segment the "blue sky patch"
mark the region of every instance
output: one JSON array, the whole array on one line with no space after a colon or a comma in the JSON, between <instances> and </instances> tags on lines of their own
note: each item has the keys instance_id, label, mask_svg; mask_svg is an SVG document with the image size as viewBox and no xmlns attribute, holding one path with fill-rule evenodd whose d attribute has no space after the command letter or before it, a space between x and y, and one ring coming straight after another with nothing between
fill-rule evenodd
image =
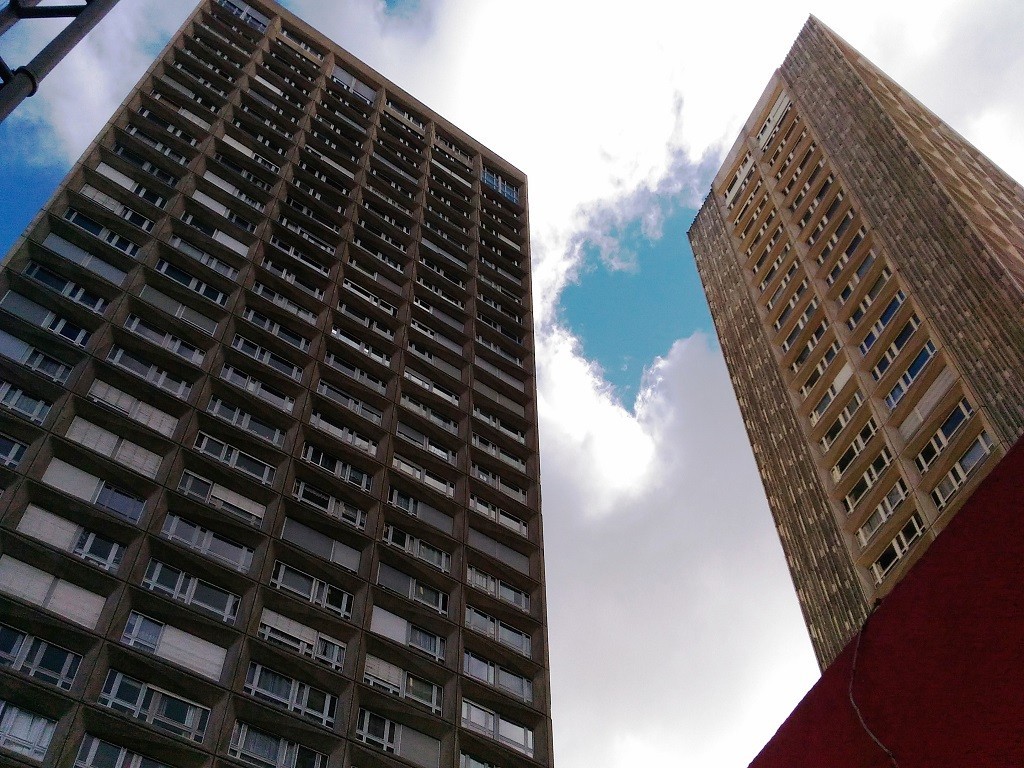
<instances>
[{"instance_id":1,"label":"blue sky patch","mask_svg":"<svg viewBox=\"0 0 1024 768\"><path fill-rule=\"evenodd\" d=\"M388 13L392 15L409 15L415 12L419 5L419 0L385 0L385 5Z\"/></svg>"},{"instance_id":2,"label":"blue sky patch","mask_svg":"<svg viewBox=\"0 0 1024 768\"><path fill-rule=\"evenodd\" d=\"M43 206L70 168L70 163L62 161L49 165L33 165L25 162L24 158L35 150L35 146L41 139L41 132L36 125L13 119L0 123L0 157L5 158L4 169L0 177L0 203L3 207L4 215L0 217L0 259L4 256L16 240Z\"/></svg>"},{"instance_id":3,"label":"blue sky patch","mask_svg":"<svg viewBox=\"0 0 1024 768\"><path fill-rule=\"evenodd\" d=\"M614 386L622 404L631 409L639 388L644 368L657 356L666 354L674 341L702 330L714 336L713 327L686 234L696 214L693 209L678 209L665 220L662 237L656 241L648 240L641 231L639 222L632 223L617 237L624 249L636 254L637 270L610 270L600 261L595 246L585 246L585 266L578 283L568 285L561 293L560 316L582 342L584 356L602 365L605 379Z\"/></svg>"}]
</instances>

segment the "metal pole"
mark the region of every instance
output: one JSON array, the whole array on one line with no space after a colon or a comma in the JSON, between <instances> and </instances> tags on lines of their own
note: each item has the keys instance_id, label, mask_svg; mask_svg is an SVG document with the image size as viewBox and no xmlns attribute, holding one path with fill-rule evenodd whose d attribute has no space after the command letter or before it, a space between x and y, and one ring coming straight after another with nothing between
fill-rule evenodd
<instances>
[{"instance_id":1,"label":"metal pole","mask_svg":"<svg viewBox=\"0 0 1024 768\"><path fill-rule=\"evenodd\" d=\"M13 2L9 2L0 12L0 35L2 35L21 18L16 8L23 8L36 6L41 0L22 0L17 5Z\"/></svg>"},{"instance_id":2,"label":"metal pole","mask_svg":"<svg viewBox=\"0 0 1024 768\"><path fill-rule=\"evenodd\" d=\"M0 122L7 118L22 100L35 93L39 83L64 57L106 14L119 0L90 0L77 15L28 65L19 67L13 71L14 77L0 88ZM1 21L6 22L6 16Z\"/></svg>"}]
</instances>

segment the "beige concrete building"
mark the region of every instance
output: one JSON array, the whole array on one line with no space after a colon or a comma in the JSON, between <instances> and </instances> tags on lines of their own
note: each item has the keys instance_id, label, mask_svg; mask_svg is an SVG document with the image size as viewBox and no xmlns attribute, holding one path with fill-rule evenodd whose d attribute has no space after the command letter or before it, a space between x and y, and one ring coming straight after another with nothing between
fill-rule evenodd
<instances>
[{"instance_id":1,"label":"beige concrete building","mask_svg":"<svg viewBox=\"0 0 1024 768\"><path fill-rule=\"evenodd\" d=\"M1024 429L1024 190L927 109L813 17L770 82L726 160L689 234L735 390L819 662L825 667L860 626L874 600L885 595L941 531L979 482Z\"/></svg>"},{"instance_id":2,"label":"beige concrete building","mask_svg":"<svg viewBox=\"0 0 1024 768\"><path fill-rule=\"evenodd\" d=\"M531 768L552 763L526 182L522 173L290 13L266 0L204 0L115 114L8 257L0 277L0 755L3 764L113 768L248 766L255 768Z\"/></svg>"}]
</instances>

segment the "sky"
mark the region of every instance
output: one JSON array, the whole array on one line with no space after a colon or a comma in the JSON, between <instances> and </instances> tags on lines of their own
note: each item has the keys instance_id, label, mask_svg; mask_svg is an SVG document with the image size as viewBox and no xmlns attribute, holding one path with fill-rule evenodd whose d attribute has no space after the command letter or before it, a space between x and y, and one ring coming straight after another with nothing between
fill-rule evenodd
<instances>
[{"instance_id":1,"label":"sky","mask_svg":"<svg viewBox=\"0 0 1024 768\"><path fill-rule=\"evenodd\" d=\"M862 0L856 4L803 0L717 3L581 0L290 0L293 11L522 170L529 180L555 758L558 768L625 768L651 765L710 768L746 767L815 680L818 674L684 233L725 153L810 12L818 16L1016 178L1024 178L1024 34L1024 4L1016 0ZM194 5L193 0L125 0L0 129L0 252L5 252ZM43 36L44 22L0 39L0 56L19 65Z\"/></svg>"}]
</instances>

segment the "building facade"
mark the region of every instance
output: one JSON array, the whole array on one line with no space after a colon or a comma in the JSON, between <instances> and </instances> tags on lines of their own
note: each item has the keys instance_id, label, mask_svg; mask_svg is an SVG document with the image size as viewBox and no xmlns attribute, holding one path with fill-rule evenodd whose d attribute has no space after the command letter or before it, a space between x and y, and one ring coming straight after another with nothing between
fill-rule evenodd
<instances>
[{"instance_id":1,"label":"building facade","mask_svg":"<svg viewBox=\"0 0 1024 768\"><path fill-rule=\"evenodd\" d=\"M689 234L718 334L819 663L826 667L862 623L872 602L887 593L955 513L980 480L1024 431L1024 190L939 119L812 16L768 86L724 164Z\"/></svg>"},{"instance_id":2,"label":"building facade","mask_svg":"<svg viewBox=\"0 0 1024 768\"><path fill-rule=\"evenodd\" d=\"M115 114L8 256L0 282L0 762L21 765L140 768L246 765L258 768L371 768L385 766L528 768L552 763L526 183L523 174L285 10L267 1L204 0Z\"/></svg>"}]
</instances>

